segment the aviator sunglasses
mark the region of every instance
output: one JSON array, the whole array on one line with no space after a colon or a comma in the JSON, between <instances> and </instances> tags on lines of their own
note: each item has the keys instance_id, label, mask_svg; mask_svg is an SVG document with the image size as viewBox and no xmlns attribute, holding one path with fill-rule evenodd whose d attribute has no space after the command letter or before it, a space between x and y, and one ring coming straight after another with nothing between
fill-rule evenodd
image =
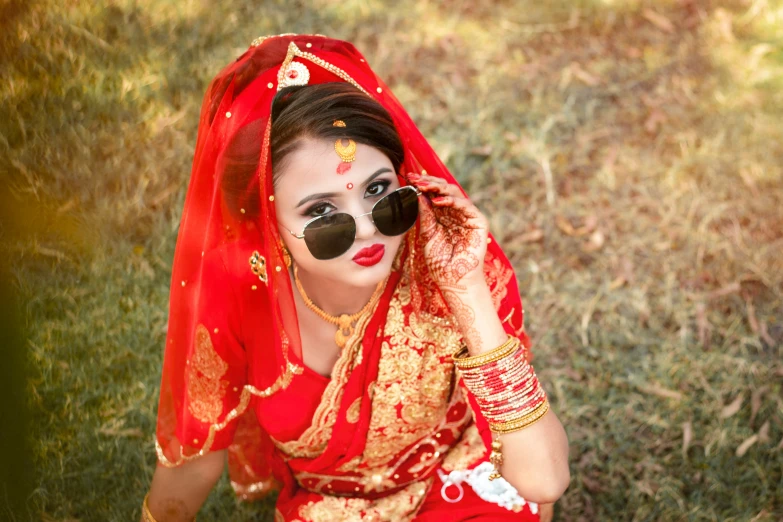
<instances>
[{"instance_id":1,"label":"aviator sunglasses","mask_svg":"<svg viewBox=\"0 0 783 522\"><path fill-rule=\"evenodd\" d=\"M323 260L333 259L347 252L354 243L356 235L356 220L369 214L377 230L382 234L388 236L398 236L409 230L414 224L418 216L418 196L422 192L412 186L405 186L397 189L378 200L369 212L355 216L345 213L335 213L316 217L305 223L301 234L288 230L296 239L304 239L309 251L316 259Z\"/></svg>"}]
</instances>

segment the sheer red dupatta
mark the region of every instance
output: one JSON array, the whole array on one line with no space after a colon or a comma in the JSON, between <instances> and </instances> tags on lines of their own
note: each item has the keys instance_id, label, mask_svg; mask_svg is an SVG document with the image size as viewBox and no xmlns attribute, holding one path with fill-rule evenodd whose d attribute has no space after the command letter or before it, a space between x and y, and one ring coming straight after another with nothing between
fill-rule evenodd
<instances>
[{"instance_id":1,"label":"sheer red dupatta","mask_svg":"<svg viewBox=\"0 0 783 522\"><path fill-rule=\"evenodd\" d=\"M202 105L196 150L177 241L171 282L170 311L159 403L156 443L160 465L175 466L210 451L228 448L231 479L236 491L248 498L267 492L273 485L272 474L282 483L281 501L292 496L295 483L290 468L303 475L334 471L365 452L366 432L371 429L372 400L356 400L369 396L378 376L378 366L395 292L403 281L411 296L402 311L407 325L419 315L449 320L450 313L425 268L417 225L409 233L380 301L362 329L363 335L354 348L362 363L351 362L345 369L345 385L334 391L332 408L323 413L333 415L325 444L313 454L284 462L263 425L273 421L264 415L265 405L302 373L301 346L291 285L279 246L269 154L270 111L272 100L281 86L302 81L302 70L290 64L303 63L309 76L306 83L347 82L381 103L390 112L407 152L402 173L423 171L456 183L390 90L378 79L352 44L319 36L291 35L262 39L217 75L208 88ZM489 245L485 268L499 315L508 331L520 336L528 347L516 279L506 257L494 241ZM468 425L466 403L444 405L444 415L453 410ZM250 176L235 165L254 161ZM448 444L457 444L461 434L458 429ZM372 496L380 490L361 491L355 494Z\"/></svg>"}]
</instances>

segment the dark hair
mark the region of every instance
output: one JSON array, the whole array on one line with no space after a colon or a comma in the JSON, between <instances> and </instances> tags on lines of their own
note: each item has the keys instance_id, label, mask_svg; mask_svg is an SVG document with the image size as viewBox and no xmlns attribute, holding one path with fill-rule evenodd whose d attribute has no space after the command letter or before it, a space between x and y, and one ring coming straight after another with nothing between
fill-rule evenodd
<instances>
[{"instance_id":1,"label":"dark hair","mask_svg":"<svg viewBox=\"0 0 783 522\"><path fill-rule=\"evenodd\" d=\"M295 151L304 139L336 139L344 138L376 148L387 156L398 174L404 159L404 151L401 140L390 115L381 104L347 83L333 82L306 86L295 86L284 88L275 96L272 106L271 153L273 169L273 183L277 181L286 156ZM347 125L343 127L333 126L334 120L342 120Z\"/></svg>"}]
</instances>

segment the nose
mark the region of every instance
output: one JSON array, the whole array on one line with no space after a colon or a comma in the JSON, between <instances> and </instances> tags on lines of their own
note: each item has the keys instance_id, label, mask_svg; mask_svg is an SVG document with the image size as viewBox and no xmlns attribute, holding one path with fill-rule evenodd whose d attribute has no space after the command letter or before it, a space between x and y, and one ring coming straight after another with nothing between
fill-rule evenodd
<instances>
[{"instance_id":1,"label":"nose","mask_svg":"<svg viewBox=\"0 0 783 522\"><path fill-rule=\"evenodd\" d=\"M355 216L356 226L356 239L365 239L373 237L377 231L372 219L371 212L368 212Z\"/></svg>"}]
</instances>

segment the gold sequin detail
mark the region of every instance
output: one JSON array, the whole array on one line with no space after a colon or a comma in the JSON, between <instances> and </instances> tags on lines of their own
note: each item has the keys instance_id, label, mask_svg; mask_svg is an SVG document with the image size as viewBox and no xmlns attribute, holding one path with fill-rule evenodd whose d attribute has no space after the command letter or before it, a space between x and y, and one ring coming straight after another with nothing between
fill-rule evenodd
<instances>
[{"instance_id":1,"label":"gold sequin detail","mask_svg":"<svg viewBox=\"0 0 783 522\"><path fill-rule=\"evenodd\" d=\"M266 284L268 279L266 268L266 261L264 257L260 255L258 251L254 251L249 259L249 263L251 267L251 271L258 276L260 280Z\"/></svg>"}]
</instances>

